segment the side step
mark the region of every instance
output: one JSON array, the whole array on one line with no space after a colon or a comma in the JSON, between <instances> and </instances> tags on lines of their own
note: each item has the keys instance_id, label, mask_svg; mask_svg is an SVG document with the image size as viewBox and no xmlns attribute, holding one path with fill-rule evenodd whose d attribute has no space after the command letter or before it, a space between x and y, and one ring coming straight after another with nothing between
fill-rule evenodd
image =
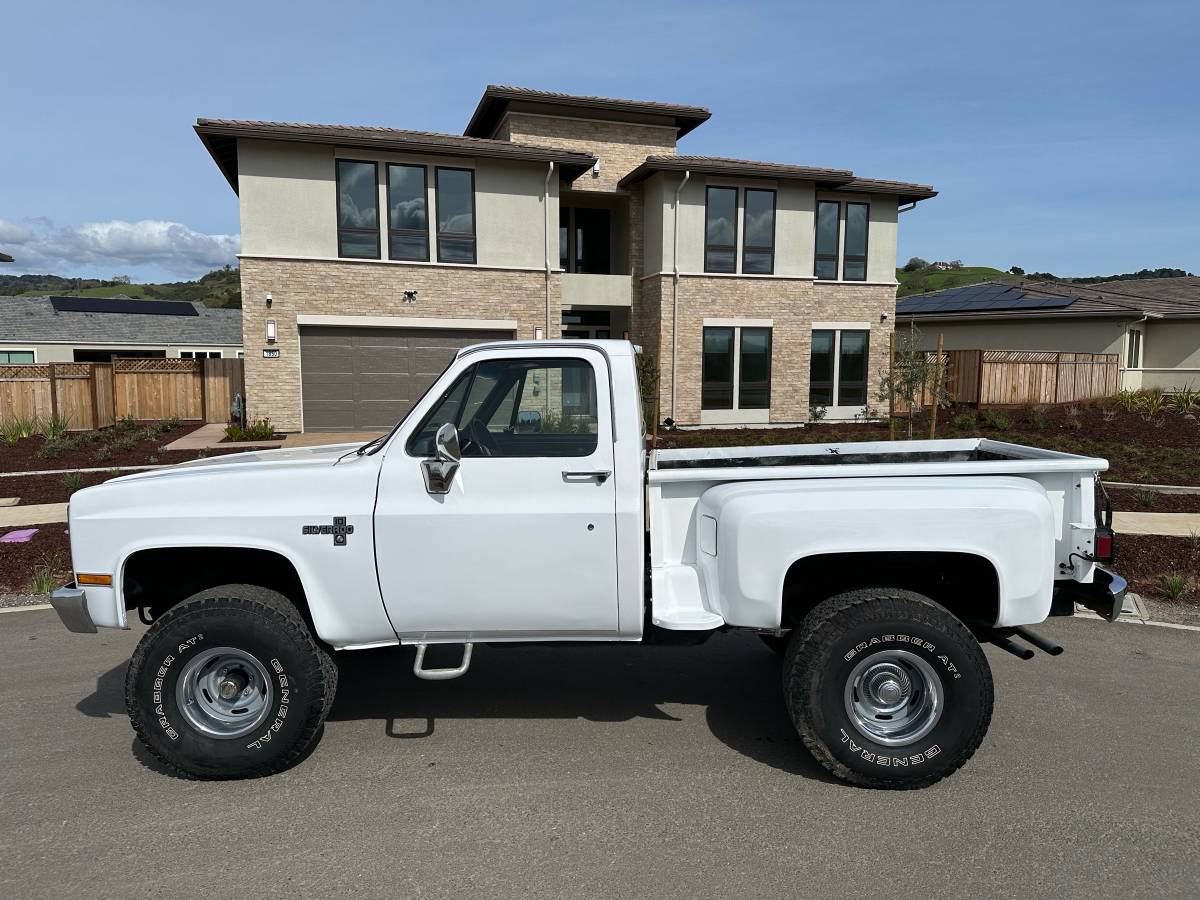
<instances>
[{"instance_id":1,"label":"side step","mask_svg":"<svg viewBox=\"0 0 1200 900\"><path fill-rule=\"evenodd\" d=\"M686 565L676 565L654 570L652 574L653 597L651 615L652 624L665 629L683 631L710 631L726 624L721 616L706 609L703 604L698 574L694 567Z\"/></svg>"},{"instance_id":2,"label":"side step","mask_svg":"<svg viewBox=\"0 0 1200 900\"><path fill-rule=\"evenodd\" d=\"M462 676L468 671L472 657L473 643L465 643L461 663L457 668L423 669L424 655L429 645L425 643L418 643L413 669L413 674L418 678L426 680L451 680Z\"/></svg>"}]
</instances>

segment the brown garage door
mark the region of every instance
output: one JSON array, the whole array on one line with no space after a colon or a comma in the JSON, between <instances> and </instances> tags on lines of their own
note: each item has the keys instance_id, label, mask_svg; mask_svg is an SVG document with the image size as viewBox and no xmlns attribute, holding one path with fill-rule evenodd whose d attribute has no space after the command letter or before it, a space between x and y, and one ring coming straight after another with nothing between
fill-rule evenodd
<instances>
[{"instance_id":1,"label":"brown garage door","mask_svg":"<svg viewBox=\"0 0 1200 900\"><path fill-rule=\"evenodd\" d=\"M325 326L300 327L303 422L305 432L387 429L396 424L444 369L459 348L482 341L511 338L510 331L337 327Z\"/></svg>"}]
</instances>

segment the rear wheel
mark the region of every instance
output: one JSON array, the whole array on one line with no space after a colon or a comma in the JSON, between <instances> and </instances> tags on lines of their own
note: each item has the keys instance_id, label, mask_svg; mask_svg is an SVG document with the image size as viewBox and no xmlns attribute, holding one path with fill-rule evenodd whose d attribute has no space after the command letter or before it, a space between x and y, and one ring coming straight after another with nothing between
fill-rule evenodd
<instances>
[{"instance_id":1,"label":"rear wheel","mask_svg":"<svg viewBox=\"0 0 1200 900\"><path fill-rule=\"evenodd\" d=\"M201 592L160 616L146 633L132 657L126 681L126 705L138 738L154 756L181 774L208 779L230 779L266 775L283 770L302 758L316 739L336 691L337 670L330 653L316 641L297 609L279 593L251 585L226 585Z\"/></svg>"},{"instance_id":2,"label":"rear wheel","mask_svg":"<svg viewBox=\"0 0 1200 900\"><path fill-rule=\"evenodd\" d=\"M899 789L926 787L961 767L978 748L990 722L993 703L993 684L986 658L971 632L948 611L922 595L898 589L878 588L852 591L830 598L816 607L793 634L784 663L784 693L792 719L805 746L822 765L839 778L864 786Z\"/></svg>"}]
</instances>

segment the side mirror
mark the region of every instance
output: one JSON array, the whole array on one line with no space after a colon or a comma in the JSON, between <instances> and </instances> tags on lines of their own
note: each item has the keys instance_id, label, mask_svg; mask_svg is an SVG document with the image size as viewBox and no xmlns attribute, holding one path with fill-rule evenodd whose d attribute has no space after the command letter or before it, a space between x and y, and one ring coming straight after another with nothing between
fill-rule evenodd
<instances>
[{"instance_id":1,"label":"side mirror","mask_svg":"<svg viewBox=\"0 0 1200 900\"><path fill-rule=\"evenodd\" d=\"M461 461L461 453L459 437L456 427L451 423L444 423L438 430L435 437L435 451L438 459L444 462L450 462L457 463Z\"/></svg>"},{"instance_id":2,"label":"side mirror","mask_svg":"<svg viewBox=\"0 0 1200 900\"><path fill-rule=\"evenodd\" d=\"M446 423L439 428L435 436L435 450L436 458L422 460L421 465L427 491L431 494L448 494L460 464L461 452L458 434L454 424Z\"/></svg>"}]
</instances>

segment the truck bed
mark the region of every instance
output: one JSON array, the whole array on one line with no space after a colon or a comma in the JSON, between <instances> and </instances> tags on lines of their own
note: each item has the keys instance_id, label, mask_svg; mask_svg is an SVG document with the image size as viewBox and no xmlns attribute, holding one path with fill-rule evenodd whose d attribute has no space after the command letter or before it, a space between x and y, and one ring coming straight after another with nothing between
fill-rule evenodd
<instances>
[{"instance_id":1,"label":"truck bed","mask_svg":"<svg viewBox=\"0 0 1200 900\"><path fill-rule=\"evenodd\" d=\"M653 451L649 461L649 481L655 483L701 480L854 477L890 477L908 475L974 475L1101 472L1109 467L1105 460L980 438L946 440L784 445L757 447L708 448Z\"/></svg>"}]
</instances>

